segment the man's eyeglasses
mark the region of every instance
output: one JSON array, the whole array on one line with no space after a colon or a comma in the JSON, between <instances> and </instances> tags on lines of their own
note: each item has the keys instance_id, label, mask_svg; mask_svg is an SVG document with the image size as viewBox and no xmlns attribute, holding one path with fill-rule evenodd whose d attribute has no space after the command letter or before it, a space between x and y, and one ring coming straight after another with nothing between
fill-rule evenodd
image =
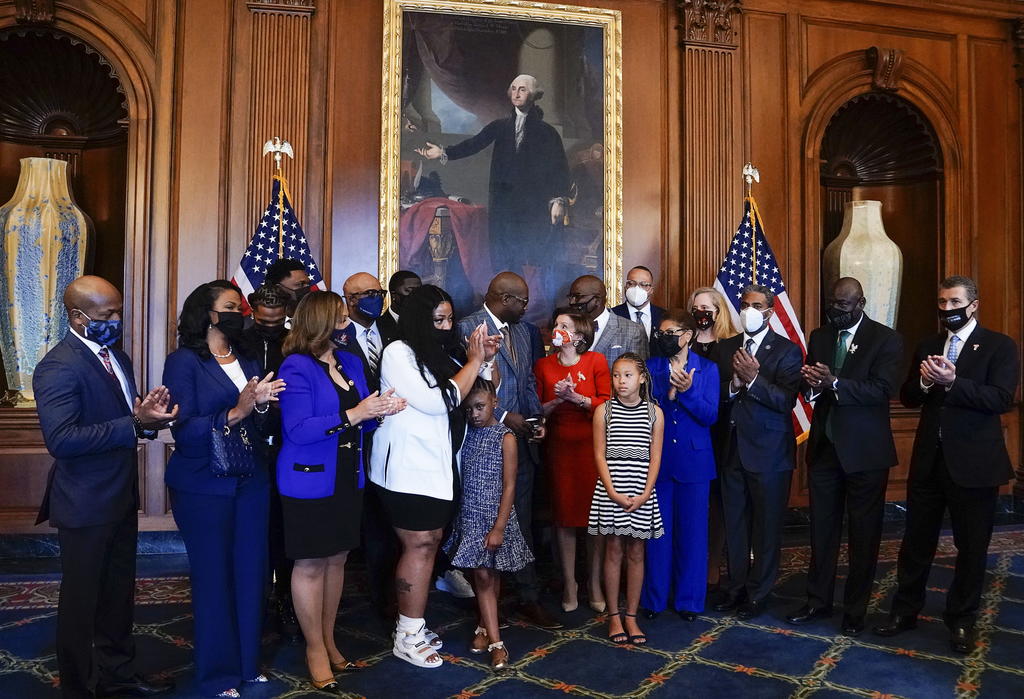
<instances>
[{"instance_id":1,"label":"man's eyeglasses","mask_svg":"<svg viewBox=\"0 0 1024 699\"><path fill-rule=\"evenodd\" d=\"M526 298L509 293L503 295L510 298L511 298L517 301L525 308L529 305L529 298Z\"/></svg>"},{"instance_id":2,"label":"man's eyeglasses","mask_svg":"<svg viewBox=\"0 0 1024 699\"><path fill-rule=\"evenodd\" d=\"M583 299L587 299L587 302L592 299L597 297L597 294L586 294L570 293L566 295L568 300L571 304L581 303Z\"/></svg>"},{"instance_id":3,"label":"man's eyeglasses","mask_svg":"<svg viewBox=\"0 0 1024 699\"><path fill-rule=\"evenodd\" d=\"M357 301L364 298L383 298L386 294L385 290L377 289L371 289L349 295L349 298Z\"/></svg>"},{"instance_id":4,"label":"man's eyeglasses","mask_svg":"<svg viewBox=\"0 0 1024 699\"><path fill-rule=\"evenodd\" d=\"M649 290L653 288L653 284L649 282L639 282L632 280L627 280L625 283L625 288L629 289L634 287L639 286L645 290Z\"/></svg>"}]
</instances>

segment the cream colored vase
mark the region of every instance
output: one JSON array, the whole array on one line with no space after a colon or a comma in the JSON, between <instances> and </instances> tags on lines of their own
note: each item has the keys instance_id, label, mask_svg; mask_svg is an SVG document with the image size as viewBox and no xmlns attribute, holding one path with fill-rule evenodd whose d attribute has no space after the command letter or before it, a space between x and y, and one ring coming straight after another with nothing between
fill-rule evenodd
<instances>
[{"instance_id":1,"label":"cream colored vase","mask_svg":"<svg viewBox=\"0 0 1024 699\"><path fill-rule=\"evenodd\" d=\"M66 161L46 158L26 158L21 160L21 173L14 195L0 210L0 269L3 275L0 285L0 348L9 389L20 392L19 405L32 405L32 376L36 366L46 353L62 339L68 327L62 299L66 287L84 271L90 221L77 206L69 189Z\"/></svg>"},{"instance_id":2,"label":"cream colored vase","mask_svg":"<svg viewBox=\"0 0 1024 699\"><path fill-rule=\"evenodd\" d=\"M846 203L842 229L838 237L824 251L824 289L826 296L836 280L843 277L853 277L859 280L863 287L866 300L865 312L869 317L890 327L895 327L899 304L903 267L903 257L899 247L886 235L881 216L881 201L858 200Z\"/></svg>"}]
</instances>

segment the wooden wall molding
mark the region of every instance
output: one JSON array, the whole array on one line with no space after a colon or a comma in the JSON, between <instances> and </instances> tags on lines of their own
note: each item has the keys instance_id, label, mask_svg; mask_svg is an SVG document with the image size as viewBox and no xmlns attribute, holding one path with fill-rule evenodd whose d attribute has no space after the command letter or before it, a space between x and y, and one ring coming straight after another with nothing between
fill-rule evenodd
<instances>
[{"instance_id":1,"label":"wooden wall molding","mask_svg":"<svg viewBox=\"0 0 1024 699\"><path fill-rule=\"evenodd\" d=\"M1016 70L1016 79L1018 86L1024 88L1024 17L1013 20L1012 27L1012 42L1015 58L1014 66Z\"/></svg>"},{"instance_id":2,"label":"wooden wall molding","mask_svg":"<svg viewBox=\"0 0 1024 699\"><path fill-rule=\"evenodd\" d=\"M250 0L245 4L251 12L256 13L286 15L311 15L316 11L315 0Z\"/></svg>"},{"instance_id":3,"label":"wooden wall molding","mask_svg":"<svg viewBox=\"0 0 1024 699\"><path fill-rule=\"evenodd\" d=\"M874 71L872 79L872 85L876 90L894 92L898 90L902 71L903 50L891 48L881 48L873 46L866 50L866 59Z\"/></svg>"},{"instance_id":4,"label":"wooden wall molding","mask_svg":"<svg viewBox=\"0 0 1024 699\"><path fill-rule=\"evenodd\" d=\"M54 4L54 0L15 0L16 20L19 24L48 24L53 22L55 9Z\"/></svg>"},{"instance_id":5,"label":"wooden wall molding","mask_svg":"<svg viewBox=\"0 0 1024 699\"><path fill-rule=\"evenodd\" d=\"M743 0L677 0L683 31L683 40L687 43L704 43L736 47L738 39L738 33L733 24L734 16L742 12Z\"/></svg>"}]
</instances>

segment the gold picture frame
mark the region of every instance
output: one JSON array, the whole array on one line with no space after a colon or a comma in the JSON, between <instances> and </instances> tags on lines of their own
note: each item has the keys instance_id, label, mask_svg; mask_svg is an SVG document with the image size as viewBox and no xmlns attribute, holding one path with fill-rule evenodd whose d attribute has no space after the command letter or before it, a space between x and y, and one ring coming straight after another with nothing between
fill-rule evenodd
<instances>
[{"instance_id":1,"label":"gold picture frame","mask_svg":"<svg viewBox=\"0 0 1024 699\"><path fill-rule=\"evenodd\" d=\"M409 51L412 21L456 21L463 31L472 32L477 25L484 31L495 31L494 26L531 27L552 27L572 34L586 34L591 67L599 62L593 57L600 55L600 67L590 69L602 79L587 97L588 114L598 114L587 122L601 124L590 131L590 154L583 154L582 138L571 156L589 160L588 188L602 197L585 232L590 234L588 251L601 251L600 263L592 256L579 254L581 247L570 245L568 236L560 240L570 259L564 273L574 274L587 265L604 280L611 300L619 296L622 276L622 109L621 13L615 10L515 0L384 0L382 77L381 174L379 212L379 278L385 284L401 263L403 213L409 209L410 181L419 182L424 168L409 151L409 132L415 130L408 117L408 76L403 71L403 51ZM543 301L548 305L563 305L561 299L543 299L557 284L561 294L571 279L554 280L543 289L532 288L531 306ZM564 224L554 208L551 212L551 225L573 226L568 212L576 202L571 195L566 197ZM478 280L471 282L477 302L482 291ZM446 175L453 172L444 154L438 165L447 167ZM496 258L488 273L499 270L503 262ZM525 62L520 52L515 59L517 69ZM427 88L440 95L435 81ZM601 105L594 104L597 95L603 92ZM571 190L579 196L570 172ZM482 225L490 232L495 228L494 223ZM429 144L429 130L423 129L423 136ZM547 271L548 276L559 275L559 270ZM557 76L561 81L568 82L567 74ZM478 51L489 51L486 41ZM414 180L410 168L419 168ZM597 30L600 34L600 47L596 47ZM472 156L478 160L487 160L487 156ZM560 65L572 63L562 57ZM474 309L456 308L463 313ZM509 115L514 113L506 100ZM467 257L475 260L471 250Z\"/></svg>"}]
</instances>

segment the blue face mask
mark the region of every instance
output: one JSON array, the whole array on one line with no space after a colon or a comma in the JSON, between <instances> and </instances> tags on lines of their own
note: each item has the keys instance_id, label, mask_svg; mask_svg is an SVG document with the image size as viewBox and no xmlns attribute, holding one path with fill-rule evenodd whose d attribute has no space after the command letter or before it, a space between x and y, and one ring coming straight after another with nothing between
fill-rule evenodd
<instances>
[{"instance_id":1,"label":"blue face mask","mask_svg":"<svg viewBox=\"0 0 1024 699\"><path fill-rule=\"evenodd\" d=\"M383 296L367 296L360 298L357 302L357 307L367 317L375 320L381 316L383 310L384 300Z\"/></svg>"},{"instance_id":2,"label":"blue face mask","mask_svg":"<svg viewBox=\"0 0 1024 699\"><path fill-rule=\"evenodd\" d=\"M331 339L338 348L345 348L354 345L357 340L355 323L350 323L345 329L335 329L332 333Z\"/></svg>"},{"instance_id":3,"label":"blue face mask","mask_svg":"<svg viewBox=\"0 0 1024 699\"><path fill-rule=\"evenodd\" d=\"M122 320L92 320L83 312L79 310L82 315L89 320L85 330L85 336L90 340L104 346L110 346L116 343L122 337Z\"/></svg>"}]
</instances>

